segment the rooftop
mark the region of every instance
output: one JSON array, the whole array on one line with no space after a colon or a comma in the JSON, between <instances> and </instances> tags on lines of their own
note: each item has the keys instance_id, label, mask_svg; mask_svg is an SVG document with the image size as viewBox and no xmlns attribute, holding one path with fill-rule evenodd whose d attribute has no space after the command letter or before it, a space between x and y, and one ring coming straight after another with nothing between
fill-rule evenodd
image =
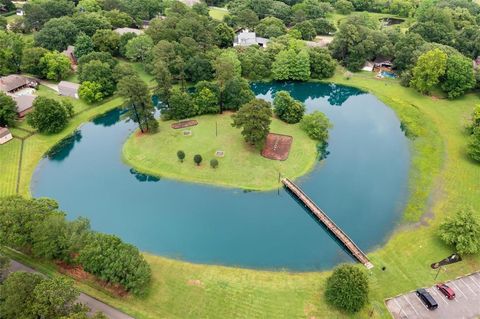
<instances>
[{"instance_id":1,"label":"rooftop","mask_svg":"<svg viewBox=\"0 0 480 319\"><path fill-rule=\"evenodd\" d=\"M9 128L1 127L0 128L0 138L2 138L10 134L11 134L9 130L7 129Z\"/></svg>"},{"instance_id":2,"label":"rooftop","mask_svg":"<svg viewBox=\"0 0 480 319\"><path fill-rule=\"evenodd\" d=\"M119 34L119 35L123 35L127 33L133 33L137 35L141 35L145 32L143 30L132 28L125 27L123 28L118 28L113 31Z\"/></svg>"},{"instance_id":3,"label":"rooftop","mask_svg":"<svg viewBox=\"0 0 480 319\"><path fill-rule=\"evenodd\" d=\"M22 87L28 84L29 80L25 77L19 75L15 75L14 74L6 76L0 78L0 91L6 92L10 92Z\"/></svg>"}]
</instances>

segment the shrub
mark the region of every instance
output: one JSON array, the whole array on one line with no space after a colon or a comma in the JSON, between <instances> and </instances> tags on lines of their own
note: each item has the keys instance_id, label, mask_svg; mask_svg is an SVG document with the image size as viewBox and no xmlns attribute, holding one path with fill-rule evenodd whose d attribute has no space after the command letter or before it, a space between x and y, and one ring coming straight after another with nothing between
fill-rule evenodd
<instances>
[{"instance_id":1,"label":"shrub","mask_svg":"<svg viewBox=\"0 0 480 319\"><path fill-rule=\"evenodd\" d=\"M100 84L96 82L84 81L81 85L79 89L79 97L84 100L88 103L90 104L96 102L98 102L102 100L104 96L102 92L102 88Z\"/></svg>"},{"instance_id":2,"label":"shrub","mask_svg":"<svg viewBox=\"0 0 480 319\"><path fill-rule=\"evenodd\" d=\"M475 128L473 133L470 137L470 138L467 151L469 156L474 160L478 162L480 162L480 127L476 127L478 128Z\"/></svg>"},{"instance_id":3,"label":"shrub","mask_svg":"<svg viewBox=\"0 0 480 319\"><path fill-rule=\"evenodd\" d=\"M27 121L33 128L38 129L39 132L49 134L57 133L63 130L66 125L67 125L73 111L69 109L70 105L63 104L56 100L40 96L35 99L33 103L33 110L27 117Z\"/></svg>"},{"instance_id":4,"label":"shrub","mask_svg":"<svg viewBox=\"0 0 480 319\"><path fill-rule=\"evenodd\" d=\"M300 126L307 134L311 139L317 140L321 143L326 143L329 137L329 130L332 126L325 114L319 111L315 111L312 113L304 116L300 122Z\"/></svg>"},{"instance_id":5,"label":"shrub","mask_svg":"<svg viewBox=\"0 0 480 319\"><path fill-rule=\"evenodd\" d=\"M193 156L195 157L193 158L196 165L199 166L201 163L203 159L201 155L197 154Z\"/></svg>"},{"instance_id":6,"label":"shrub","mask_svg":"<svg viewBox=\"0 0 480 319\"><path fill-rule=\"evenodd\" d=\"M177 156L181 163L182 162L183 162L185 158L185 152L181 150L180 150L178 151L177 152Z\"/></svg>"},{"instance_id":7,"label":"shrub","mask_svg":"<svg viewBox=\"0 0 480 319\"><path fill-rule=\"evenodd\" d=\"M354 7L352 3L350 1L346 0L338 0L335 4L335 8L338 13L346 15L351 13L354 9Z\"/></svg>"},{"instance_id":8,"label":"shrub","mask_svg":"<svg viewBox=\"0 0 480 319\"><path fill-rule=\"evenodd\" d=\"M368 279L365 273L355 266L345 264L336 267L331 276L327 280L325 296L328 303L342 310L353 313L359 311L367 303L369 290Z\"/></svg>"},{"instance_id":9,"label":"shrub","mask_svg":"<svg viewBox=\"0 0 480 319\"><path fill-rule=\"evenodd\" d=\"M294 100L286 90L277 92L273 101L274 109L275 114L283 121L291 124L298 123L302 118L305 111L305 106L300 101Z\"/></svg>"},{"instance_id":10,"label":"shrub","mask_svg":"<svg viewBox=\"0 0 480 319\"><path fill-rule=\"evenodd\" d=\"M219 163L217 159L211 159L210 162L210 166L215 169L218 167Z\"/></svg>"},{"instance_id":11,"label":"shrub","mask_svg":"<svg viewBox=\"0 0 480 319\"><path fill-rule=\"evenodd\" d=\"M475 217L471 209L463 209L453 216L448 218L443 222L441 224L439 228L439 236L446 244L454 246L456 251L461 254L473 254L480 251L480 225L478 221Z\"/></svg>"}]
</instances>

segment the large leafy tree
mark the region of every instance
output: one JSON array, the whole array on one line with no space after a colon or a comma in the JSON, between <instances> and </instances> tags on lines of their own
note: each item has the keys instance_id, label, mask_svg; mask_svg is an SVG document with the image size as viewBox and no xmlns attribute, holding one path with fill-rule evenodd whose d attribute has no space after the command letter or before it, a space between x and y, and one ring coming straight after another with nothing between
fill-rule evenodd
<instances>
[{"instance_id":1,"label":"large leafy tree","mask_svg":"<svg viewBox=\"0 0 480 319\"><path fill-rule=\"evenodd\" d=\"M122 12L117 9L112 9L114 10L106 11L104 12L104 16L108 19L113 28L117 28L126 27L132 25L133 21L132 17L126 13Z\"/></svg>"},{"instance_id":2,"label":"large leafy tree","mask_svg":"<svg viewBox=\"0 0 480 319\"><path fill-rule=\"evenodd\" d=\"M15 123L16 118L17 120L16 104L14 100L9 96L2 92L0 92L0 126L4 127L7 126L13 126Z\"/></svg>"},{"instance_id":3,"label":"large leafy tree","mask_svg":"<svg viewBox=\"0 0 480 319\"><path fill-rule=\"evenodd\" d=\"M325 294L327 302L341 310L352 313L357 312L364 307L368 300L369 287L367 275L357 267L352 265L344 264L335 268L332 275L327 280Z\"/></svg>"},{"instance_id":4,"label":"large leafy tree","mask_svg":"<svg viewBox=\"0 0 480 319\"><path fill-rule=\"evenodd\" d=\"M447 56L442 50L438 49L434 49L423 54L419 57L417 62L415 66L412 71L412 78L410 85L418 91L424 94L428 93L439 83L440 79L445 73L447 61Z\"/></svg>"},{"instance_id":5,"label":"large leafy tree","mask_svg":"<svg viewBox=\"0 0 480 319\"><path fill-rule=\"evenodd\" d=\"M238 56L241 63L242 75L243 76L249 79L256 80L267 78L270 76L272 62L269 55L265 50L261 49L256 46L250 46L246 48L238 48Z\"/></svg>"},{"instance_id":6,"label":"large leafy tree","mask_svg":"<svg viewBox=\"0 0 480 319\"><path fill-rule=\"evenodd\" d=\"M94 44L94 48L98 51L104 52L108 52L113 55L117 55L119 53L120 41L120 35L112 30L105 29L101 29L96 31L92 38L93 44Z\"/></svg>"},{"instance_id":7,"label":"large leafy tree","mask_svg":"<svg viewBox=\"0 0 480 319\"><path fill-rule=\"evenodd\" d=\"M332 126L325 114L319 111L314 111L313 113L305 115L302 119L300 123L300 127L306 132L309 137L320 142L321 144L325 144L328 140L329 136L329 130Z\"/></svg>"},{"instance_id":8,"label":"large leafy tree","mask_svg":"<svg viewBox=\"0 0 480 319\"><path fill-rule=\"evenodd\" d=\"M336 67L336 63L328 51L328 50L321 48L310 48L308 51L310 63L310 74L311 78L318 79L328 78L333 76L335 72Z\"/></svg>"},{"instance_id":9,"label":"large leafy tree","mask_svg":"<svg viewBox=\"0 0 480 319\"><path fill-rule=\"evenodd\" d=\"M44 280L42 276L38 274L23 272L13 272L0 286L0 313L2 314L2 318L8 319L27 318L36 318L35 305L35 295L32 293L39 284Z\"/></svg>"},{"instance_id":10,"label":"large leafy tree","mask_svg":"<svg viewBox=\"0 0 480 319\"><path fill-rule=\"evenodd\" d=\"M210 59L206 55L202 54L197 54L188 60L186 67L186 77L193 82L197 83L196 82L204 80L212 80L214 71Z\"/></svg>"},{"instance_id":11,"label":"large leafy tree","mask_svg":"<svg viewBox=\"0 0 480 319\"><path fill-rule=\"evenodd\" d=\"M476 82L473 68L471 60L465 57L460 54L453 54L448 56L446 64L446 69L445 74L442 80L441 88L448 94L448 98L453 99L462 96L467 91L475 87Z\"/></svg>"},{"instance_id":12,"label":"large leafy tree","mask_svg":"<svg viewBox=\"0 0 480 319\"><path fill-rule=\"evenodd\" d=\"M238 128L242 128L242 134L246 142L257 147L262 147L270 130L272 111L270 102L260 99L254 99L241 107L238 112L231 116L233 120L232 126Z\"/></svg>"},{"instance_id":13,"label":"large leafy tree","mask_svg":"<svg viewBox=\"0 0 480 319\"><path fill-rule=\"evenodd\" d=\"M234 35L235 35L233 29L228 26L227 24L223 23L219 23L215 28L215 39L218 46L222 48L230 47L233 45Z\"/></svg>"},{"instance_id":14,"label":"large leafy tree","mask_svg":"<svg viewBox=\"0 0 480 319\"><path fill-rule=\"evenodd\" d=\"M295 49L291 48L291 49L284 50L278 53L272 65L272 73L275 80L296 80L305 81L310 78L310 60L308 52L305 50L301 50L297 53Z\"/></svg>"},{"instance_id":15,"label":"large leafy tree","mask_svg":"<svg viewBox=\"0 0 480 319\"><path fill-rule=\"evenodd\" d=\"M68 77L71 73L71 63L68 57L58 51L54 51L45 53L40 59L39 63L42 70L42 76L50 80L59 81Z\"/></svg>"},{"instance_id":16,"label":"large leafy tree","mask_svg":"<svg viewBox=\"0 0 480 319\"><path fill-rule=\"evenodd\" d=\"M248 83L245 79L238 77L233 77L226 82L224 88L221 92L221 102L223 110L238 110L241 106L250 101L254 99L255 96L250 87Z\"/></svg>"},{"instance_id":17,"label":"large leafy tree","mask_svg":"<svg viewBox=\"0 0 480 319\"><path fill-rule=\"evenodd\" d=\"M86 12L88 13L83 13L75 15L72 19L72 22L76 25L79 32L83 32L89 36L93 36L97 30L108 30L112 28L112 26L107 18L99 13L95 12Z\"/></svg>"},{"instance_id":18,"label":"large leafy tree","mask_svg":"<svg viewBox=\"0 0 480 319\"><path fill-rule=\"evenodd\" d=\"M27 115L27 121L32 127L39 130L39 132L47 134L53 134L62 131L68 123L69 119L72 114L71 105L62 103L54 99L47 98L39 95L35 100L33 104L33 111Z\"/></svg>"},{"instance_id":19,"label":"large leafy tree","mask_svg":"<svg viewBox=\"0 0 480 319\"><path fill-rule=\"evenodd\" d=\"M263 19L262 19L259 24L255 27L255 30L258 35L259 36L267 38L279 37L280 36L285 35L287 30L283 21L275 17L267 17Z\"/></svg>"},{"instance_id":20,"label":"large leafy tree","mask_svg":"<svg viewBox=\"0 0 480 319\"><path fill-rule=\"evenodd\" d=\"M416 58L415 54L419 47L421 47L425 42L421 36L416 33L406 33L405 35L401 35L399 39L395 44L394 54L395 58L394 63L396 68L400 70L404 70L411 69L415 63L414 59Z\"/></svg>"},{"instance_id":21,"label":"large leafy tree","mask_svg":"<svg viewBox=\"0 0 480 319\"><path fill-rule=\"evenodd\" d=\"M33 291L34 299L33 309L39 318L49 318L56 319L77 312L83 312L84 309L77 304L76 300L80 293L73 285L73 280L62 277L54 277L50 279L44 279L37 285Z\"/></svg>"},{"instance_id":22,"label":"large leafy tree","mask_svg":"<svg viewBox=\"0 0 480 319\"><path fill-rule=\"evenodd\" d=\"M173 88L170 92L168 102L168 107L161 113L164 117L177 120L188 118L197 115L198 111L196 105L193 101L191 95L178 88Z\"/></svg>"},{"instance_id":23,"label":"large leafy tree","mask_svg":"<svg viewBox=\"0 0 480 319\"><path fill-rule=\"evenodd\" d=\"M59 18L50 19L39 32L35 33L34 37L36 45L52 50L62 51L66 49L68 45L74 44L76 37L78 33L78 29L70 17L63 17Z\"/></svg>"},{"instance_id":24,"label":"large leafy tree","mask_svg":"<svg viewBox=\"0 0 480 319\"><path fill-rule=\"evenodd\" d=\"M28 30L40 30L44 25L48 21L53 18L57 18L72 15L74 8L74 2L67 0L46 0L42 1L32 1L26 2L23 8L25 12L25 25Z\"/></svg>"},{"instance_id":25,"label":"large leafy tree","mask_svg":"<svg viewBox=\"0 0 480 319\"><path fill-rule=\"evenodd\" d=\"M116 81L113 77L113 71L111 65L107 62L102 62L99 60L93 60L86 63L81 62L78 71L78 76L81 83L88 81L98 83L101 87L101 91L104 96L108 96L112 95L115 89L115 85Z\"/></svg>"},{"instance_id":26,"label":"large leafy tree","mask_svg":"<svg viewBox=\"0 0 480 319\"><path fill-rule=\"evenodd\" d=\"M86 245L80 252L78 259L86 271L91 273L108 282L120 284L128 290L135 294L141 294L147 291L151 276L151 272L150 267L136 247L121 241L118 237L111 235L97 233L93 233L90 237Z\"/></svg>"},{"instance_id":27,"label":"large leafy tree","mask_svg":"<svg viewBox=\"0 0 480 319\"><path fill-rule=\"evenodd\" d=\"M275 95L273 102L274 108L274 112L279 118L287 123L291 124L298 123L302 118L305 111L305 107L303 103L292 98L290 94L286 91L278 91Z\"/></svg>"},{"instance_id":28,"label":"large leafy tree","mask_svg":"<svg viewBox=\"0 0 480 319\"><path fill-rule=\"evenodd\" d=\"M203 87L198 91L196 91L194 98L194 102L198 111L198 114L219 113L220 111L220 103L218 94L207 87Z\"/></svg>"},{"instance_id":29,"label":"large leafy tree","mask_svg":"<svg viewBox=\"0 0 480 319\"><path fill-rule=\"evenodd\" d=\"M75 43L74 53L76 58L78 59L94 51L94 46L91 37L82 32L77 36Z\"/></svg>"},{"instance_id":30,"label":"large leafy tree","mask_svg":"<svg viewBox=\"0 0 480 319\"><path fill-rule=\"evenodd\" d=\"M18 72L21 66L22 52L24 47L24 43L20 35L12 32L7 32L0 30L0 75L6 75Z\"/></svg>"},{"instance_id":31,"label":"large leafy tree","mask_svg":"<svg viewBox=\"0 0 480 319\"><path fill-rule=\"evenodd\" d=\"M439 235L442 240L449 245L452 245L459 254L474 254L480 251L480 224L477 218L469 208L464 208L456 213L454 216L449 217L444 221L441 224L439 228Z\"/></svg>"},{"instance_id":32,"label":"large leafy tree","mask_svg":"<svg viewBox=\"0 0 480 319\"><path fill-rule=\"evenodd\" d=\"M81 85L79 89L79 97L84 100L89 104L101 101L104 97L104 95L102 92L102 87L99 83L87 81L84 81Z\"/></svg>"},{"instance_id":33,"label":"large leafy tree","mask_svg":"<svg viewBox=\"0 0 480 319\"><path fill-rule=\"evenodd\" d=\"M132 61L136 61L145 62L146 59L154 45L152 39L147 35L142 35L133 38L129 40L125 47L125 54L128 59Z\"/></svg>"},{"instance_id":34,"label":"large leafy tree","mask_svg":"<svg viewBox=\"0 0 480 319\"><path fill-rule=\"evenodd\" d=\"M40 63L41 59L50 51L46 49L39 47L33 47L29 48L25 48L23 51L21 67L22 71L32 74L39 77L44 77L44 67Z\"/></svg>"},{"instance_id":35,"label":"large leafy tree","mask_svg":"<svg viewBox=\"0 0 480 319\"><path fill-rule=\"evenodd\" d=\"M416 24L409 31L417 33L420 35L428 42L434 42L449 45L453 43L455 28L451 14L451 10L444 8L439 8L433 5L427 10L423 10L418 13Z\"/></svg>"}]
</instances>

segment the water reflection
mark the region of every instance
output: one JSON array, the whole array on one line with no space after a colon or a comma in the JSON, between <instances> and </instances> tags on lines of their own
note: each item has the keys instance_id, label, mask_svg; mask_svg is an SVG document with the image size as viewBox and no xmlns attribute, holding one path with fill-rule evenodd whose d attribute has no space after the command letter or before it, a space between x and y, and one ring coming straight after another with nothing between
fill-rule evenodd
<instances>
[{"instance_id":1,"label":"water reflection","mask_svg":"<svg viewBox=\"0 0 480 319\"><path fill-rule=\"evenodd\" d=\"M74 147L75 143L80 142L82 138L81 130L77 130L70 136L62 140L47 152L46 157L51 160L61 162L69 156Z\"/></svg>"},{"instance_id":2,"label":"water reflection","mask_svg":"<svg viewBox=\"0 0 480 319\"><path fill-rule=\"evenodd\" d=\"M118 108L108 112L108 116L102 116L96 117L92 122L96 125L101 125L105 127L109 127L115 124L120 121L120 118L123 112L120 108Z\"/></svg>"},{"instance_id":3,"label":"water reflection","mask_svg":"<svg viewBox=\"0 0 480 319\"><path fill-rule=\"evenodd\" d=\"M153 176L141 173L132 168L132 169L128 170L130 171L130 174L134 175L137 180L141 182L156 182L160 181L160 178Z\"/></svg>"}]
</instances>

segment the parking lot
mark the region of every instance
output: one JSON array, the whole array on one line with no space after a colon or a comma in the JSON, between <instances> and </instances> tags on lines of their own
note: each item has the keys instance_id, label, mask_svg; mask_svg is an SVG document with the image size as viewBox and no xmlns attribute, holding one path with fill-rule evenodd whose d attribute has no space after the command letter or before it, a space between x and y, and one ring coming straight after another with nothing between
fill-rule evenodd
<instances>
[{"instance_id":1,"label":"parking lot","mask_svg":"<svg viewBox=\"0 0 480 319\"><path fill-rule=\"evenodd\" d=\"M416 294L415 291L404 294L393 298L387 299L386 304L394 319L432 318L453 318L457 319L466 318L478 318L480 315L480 273L475 273L468 276L445 282L450 287L454 290L456 297L454 300L449 300L434 286L426 288L436 301L438 305L437 310L429 311Z\"/></svg>"}]
</instances>

